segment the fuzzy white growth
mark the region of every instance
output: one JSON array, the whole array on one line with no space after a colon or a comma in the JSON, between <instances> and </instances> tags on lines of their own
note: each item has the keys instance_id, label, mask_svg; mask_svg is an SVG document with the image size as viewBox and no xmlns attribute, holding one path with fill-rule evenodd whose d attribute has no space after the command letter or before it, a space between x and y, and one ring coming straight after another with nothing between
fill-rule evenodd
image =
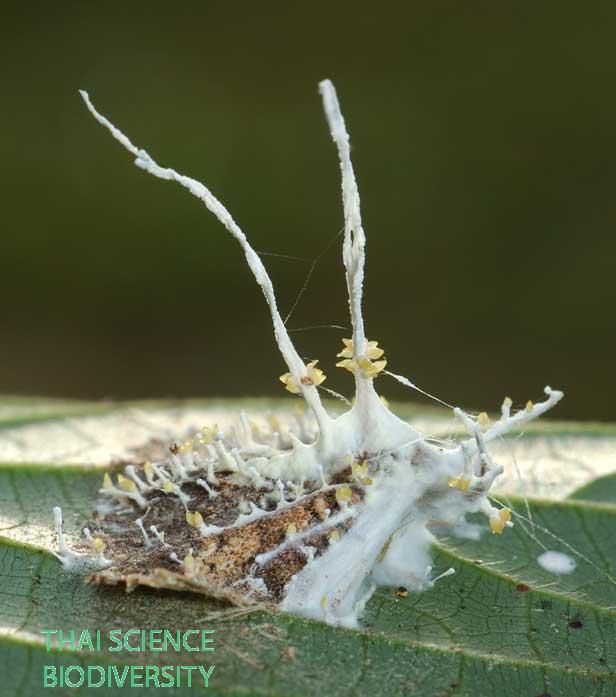
<instances>
[{"instance_id":1,"label":"fuzzy white growth","mask_svg":"<svg viewBox=\"0 0 616 697\"><path fill-rule=\"evenodd\" d=\"M538 564L544 569L550 573L557 575L566 575L572 573L576 567L576 561L568 555L561 552L548 550L541 554L537 559Z\"/></svg>"},{"instance_id":2,"label":"fuzzy white growth","mask_svg":"<svg viewBox=\"0 0 616 697\"><path fill-rule=\"evenodd\" d=\"M248 264L267 301L278 347L289 371L280 378L288 391L303 396L312 414L298 417L296 424L285 430L274 417L264 426L250 422L243 413L236 425L223 434L215 425L176 447L164 461L144 465L145 480L129 467L114 483L107 474L101 492L122 506L128 502L145 509L147 497L161 491L178 496L186 509L186 522L206 537L273 515L300 503L311 494L335 489L336 511L325 510L320 522L302 530L290 525L284 542L256 558L253 573L292 546L304 555L307 563L288 583L280 606L286 611L352 627L378 584L401 585L419 591L455 572L452 568L431 579L431 527L436 524L463 530L466 513L484 512L494 535L512 526L510 509L493 507L488 498L490 488L503 469L492 460L485 445L546 412L562 398L562 393L545 387L547 399L511 414L512 402L506 397L498 420L492 424L484 411L476 418L457 408L453 410L471 436L456 447L437 447L389 411L374 389L373 380L382 372L450 407L402 376L384 370L386 362L377 342L366 339L362 307L366 237L362 226L359 194L350 154L350 141L333 84L327 79L319 84L326 116L340 162L344 216L343 258L353 332L352 339L345 339L338 366L353 372L356 386L355 404L335 421L324 410L316 390L326 377L315 361L305 364L295 349L278 310L273 286L262 262L229 212L201 182L159 165L95 109L86 92L80 92L92 115L135 157L135 165L154 176L179 183L200 199L241 245ZM189 509L190 498L180 490L184 483L198 484L213 499L220 476L231 483L256 489L259 506L251 502L239 507L237 519L225 528L205 524L200 513ZM187 574L194 574L195 562L191 551L182 562L174 551L169 556ZM268 591L258 574L244 580L251 593L264 594ZM307 539L324 534L329 541L318 555ZM351 484L332 485L333 476L350 471ZM165 547L164 536L151 526L152 535ZM67 554L59 533L60 559ZM153 544L138 518L146 544Z\"/></svg>"}]
</instances>

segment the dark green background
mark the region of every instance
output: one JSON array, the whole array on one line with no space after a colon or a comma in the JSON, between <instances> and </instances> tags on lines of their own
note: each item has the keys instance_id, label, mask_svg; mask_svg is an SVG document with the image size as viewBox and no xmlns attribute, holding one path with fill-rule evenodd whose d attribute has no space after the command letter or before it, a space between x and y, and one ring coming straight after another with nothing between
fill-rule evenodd
<instances>
[{"instance_id":1,"label":"dark green background","mask_svg":"<svg viewBox=\"0 0 616 697\"><path fill-rule=\"evenodd\" d=\"M298 256L309 262L266 257L283 310L291 306L312 260L341 228L338 166L321 111L316 82L329 75L336 83L351 130L368 242L366 313L369 336L386 347L391 368L451 402L477 408L494 407L508 393L518 402L537 397L546 382L567 391L560 417L616 419L615 315L616 187L616 4L612 2L255 2L23 3L5 6L1 28L2 84L2 210L0 391L95 397L281 394L277 378L284 368L274 346L266 307L236 244L194 198L178 188L144 175L84 110L76 90L87 87L97 105L160 162L202 179L227 204L258 250ZM348 322L338 243L323 256L289 326ZM332 388L349 393L351 376L332 370L342 331L323 329L296 334L301 355L320 358ZM380 389L390 397L406 394L384 378Z\"/></svg>"}]
</instances>

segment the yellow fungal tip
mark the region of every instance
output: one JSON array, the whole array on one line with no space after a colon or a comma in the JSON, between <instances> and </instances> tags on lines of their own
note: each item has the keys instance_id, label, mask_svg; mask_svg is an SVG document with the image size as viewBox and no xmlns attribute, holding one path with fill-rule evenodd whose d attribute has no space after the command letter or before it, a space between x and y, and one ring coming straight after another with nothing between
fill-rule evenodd
<instances>
[{"instance_id":1,"label":"yellow fungal tip","mask_svg":"<svg viewBox=\"0 0 616 697\"><path fill-rule=\"evenodd\" d=\"M345 503L351 500L352 496L352 490L348 485L344 485L336 489L336 493L335 495L337 500L339 504Z\"/></svg>"},{"instance_id":2,"label":"yellow fungal tip","mask_svg":"<svg viewBox=\"0 0 616 697\"><path fill-rule=\"evenodd\" d=\"M306 386L317 386L326 380L326 376L322 370L316 367L318 360L310 361L306 366L306 374L300 377L299 381L289 372L280 376L279 379L285 386L288 391L294 394L301 394L301 385Z\"/></svg>"},{"instance_id":3,"label":"yellow fungal tip","mask_svg":"<svg viewBox=\"0 0 616 697\"><path fill-rule=\"evenodd\" d=\"M503 407L510 409L513 404L513 402L511 398L507 396L504 400L503 403Z\"/></svg>"},{"instance_id":4,"label":"yellow fungal tip","mask_svg":"<svg viewBox=\"0 0 616 697\"><path fill-rule=\"evenodd\" d=\"M348 370L354 374L359 368L366 377L373 378L377 376L385 367L388 362L384 359L380 360L384 354L384 350L378 347L378 341L367 341L365 353L355 359L354 346L352 339L342 339L345 347L337 356L344 359L336 364L336 366Z\"/></svg>"},{"instance_id":5,"label":"yellow fungal tip","mask_svg":"<svg viewBox=\"0 0 616 697\"><path fill-rule=\"evenodd\" d=\"M507 522L511 521L511 512L509 508L504 507L499 510L496 515L490 518L490 525L491 529L494 534L502 534Z\"/></svg>"},{"instance_id":6,"label":"yellow fungal tip","mask_svg":"<svg viewBox=\"0 0 616 697\"><path fill-rule=\"evenodd\" d=\"M185 516L186 514L186 522L191 526L196 528L200 528L203 523L203 519L201 514L197 511L191 512L187 510Z\"/></svg>"},{"instance_id":7,"label":"yellow fungal tip","mask_svg":"<svg viewBox=\"0 0 616 697\"><path fill-rule=\"evenodd\" d=\"M96 552L101 553L103 552L105 548L105 544L101 538L95 537L97 538L93 538L92 543L91 543L93 548Z\"/></svg>"},{"instance_id":8,"label":"yellow fungal tip","mask_svg":"<svg viewBox=\"0 0 616 697\"><path fill-rule=\"evenodd\" d=\"M103 488L105 489L109 489L113 488L113 483L109 474L105 472L103 479Z\"/></svg>"},{"instance_id":9,"label":"yellow fungal tip","mask_svg":"<svg viewBox=\"0 0 616 697\"><path fill-rule=\"evenodd\" d=\"M328 599L326 595L323 595L320 602L321 607L325 610L328 608Z\"/></svg>"},{"instance_id":10,"label":"yellow fungal tip","mask_svg":"<svg viewBox=\"0 0 616 697\"><path fill-rule=\"evenodd\" d=\"M165 482L162 488L164 492L169 493L173 493L175 490L175 485L168 481L166 482Z\"/></svg>"},{"instance_id":11,"label":"yellow fungal tip","mask_svg":"<svg viewBox=\"0 0 616 697\"><path fill-rule=\"evenodd\" d=\"M532 412L534 405L532 401L530 400L528 400L525 407L526 411L530 413L531 412Z\"/></svg>"},{"instance_id":12,"label":"yellow fungal tip","mask_svg":"<svg viewBox=\"0 0 616 697\"><path fill-rule=\"evenodd\" d=\"M270 426L271 430L276 432L280 432L282 427L279 418L272 414L267 416L267 420Z\"/></svg>"},{"instance_id":13,"label":"yellow fungal tip","mask_svg":"<svg viewBox=\"0 0 616 697\"><path fill-rule=\"evenodd\" d=\"M286 390L294 394L301 394L301 389L293 376L289 371L278 378L285 386Z\"/></svg>"},{"instance_id":14,"label":"yellow fungal tip","mask_svg":"<svg viewBox=\"0 0 616 697\"><path fill-rule=\"evenodd\" d=\"M384 354L384 350L378 347L378 341L367 341L367 347L365 355L368 359L373 360L380 359Z\"/></svg>"},{"instance_id":15,"label":"yellow fungal tip","mask_svg":"<svg viewBox=\"0 0 616 697\"><path fill-rule=\"evenodd\" d=\"M484 411L479 414L477 418L477 421L479 425L483 430L487 429L490 423L490 420L488 414Z\"/></svg>"},{"instance_id":16,"label":"yellow fungal tip","mask_svg":"<svg viewBox=\"0 0 616 697\"><path fill-rule=\"evenodd\" d=\"M187 454L193 451L193 445L192 441L186 441L178 448L178 452L181 454Z\"/></svg>"},{"instance_id":17,"label":"yellow fungal tip","mask_svg":"<svg viewBox=\"0 0 616 697\"><path fill-rule=\"evenodd\" d=\"M368 476L369 472L368 461L364 461L360 463L356 462L351 465L352 477L358 482L366 486L370 485L373 483L371 478Z\"/></svg>"},{"instance_id":18,"label":"yellow fungal tip","mask_svg":"<svg viewBox=\"0 0 616 697\"><path fill-rule=\"evenodd\" d=\"M315 367L319 360L314 360L306 365L307 371L307 375L301 378L301 384L309 386L317 386L326 380L326 376L322 370Z\"/></svg>"},{"instance_id":19,"label":"yellow fungal tip","mask_svg":"<svg viewBox=\"0 0 616 697\"><path fill-rule=\"evenodd\" d=\"M193 572L195 568L195 560L192 554L188 553L184 558L183 563L184 561L184 571L189 574Z\"/></svg>"},{"instance_id":20,"label":"yellow fungal tip","mask_svg":"<svg viewBox=\"0 0 616 697\"><path fill-rule=\"evenodd\" d=\"M213 429L208 426L203 426L200 432L200 443L209 445L214 442L214 436L217 431L216 425Z\"/></svg>"},{"instance_id":21,"label":"yellow fungal tip","mask_svg":"<svg viewBox=\"0 0 616 697\"><path fill-rule=\"evenodd\" d=\"M137 492L137 487L135 482L120 474L118 477L118 484L123 491L132 492Z\"/></svg>"},{"instance_id":22,"label":"yellow fungal tip","mask_svg":"<svg viewBox=\"0 0 616 697\"><path fill-rule=\"evenodd\" d=\"M336 362L336 367L344 368L345 369L352 373L355 373L357 366L356 362L352 359L347 358L337 363Z\"/></svg>"},{"instance_id":23,"label":"yellow fungal tip","mask_svg":"<svg viewBox=\"0 0 616 697\"><path fill-rule=\"evenodd\" d=\"M339 531L335 529L331 534L329 537L330 542L334 543L339 541L340 537L340 535Z\"/></svg>"},{"instance_id":24,"label":"yellow fungal tip","mask_svg":"<svg viewBox=\"0 0 616 697\"><path fill-rule=\"evenodd\" d=\"M367 377L372 378L376 377L385 367L387 363L385 359L372 362L369 358L363 357L357 360L358 366Z\"/></svg>"},{"instance_id":25,"label":"yellow fungal tip","mask_svg":"<svg viewBox=\"0 0 616 697\"><path fill-rule=\"evenodd\" d=\"M343 337L342 341L345 347L341 352L337 354L337 357L345 358L349 359L353 357L353 339L344 339Z\"/></svg>"},{"instance_id":26,"label":"yellow fungal tip","mask_svg":"<svg viewBox=\"0 0 616 697\"><path fill-rule=\"evenodd\" d=\"M359 480L368 475L368 463L365 461L361 462L354 462L351 466L352 475L355 479Z\"/></svg>"},{"instance_id":27,"label":"yellow fungal tip","mask_svg":"<svg viewBox=\"0 0 616 697\"><path fill-rule=\"evenodd\" d=\"M287 526L286 532L287 536L293 535L297 533L297 528L296 524L293 522Z\"/></svg>"},{"instance_id":28,"label":"yellow fungal tip","mask_svg":"<svg viewBox=\"0 0 616 697\"><path fill-rule=\"evenodd\" d=\"M451 477L448 481L448 486L452 488L456 488L465 493L468 491L470 483L469 479L461 475L457 477Z\"/></svg>"}]
</instances>

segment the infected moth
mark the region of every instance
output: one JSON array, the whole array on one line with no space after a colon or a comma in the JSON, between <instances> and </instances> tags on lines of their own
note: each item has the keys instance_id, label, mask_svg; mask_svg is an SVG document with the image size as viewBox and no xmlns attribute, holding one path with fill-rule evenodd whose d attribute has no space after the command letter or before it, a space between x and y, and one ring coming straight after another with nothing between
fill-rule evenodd
<instances>
[{"instance_id":1,"label":"infected moth","mask_svg":"<svg viewBox=\"0 0 616 697\"><path fill-rule=\"evenodd\" d=\"M432 442L391 412L375 390L374 380L386 374L415 389L420 389L404 377L387 372L383 348L367 338L361 311L366 247L358 191L351 160L349 138L332 82L325 80L319 86L329 127L340 158L344 220L343 257L353 334L339 349L337 366L353 373L356 397L348 411L334 418L321 403L319 388L326 378L316 359L306 364L295 349L278 309L272 284L262 261L228 211L203 184L172 169L160 167L145 150L139 148L94 108L86 92L81 93L90 112L135 158L135 164L156 177L177 182L202 201L237 240L270 308L276 342L288 370L279 378L286 390L304 398L307 413L297 413L290 425L276 419L252 420L242 413L234 426L222 430L213 424L196 431L156 459L104 477L99 527L106 532L88 536L100 564L94 581L195 591L241 604L260 603L336 625L355 626L376 585L401 586L419 592L453 569L433 577L430 556L433 526L457 526L471 513L484 513L492 533L499 534L512 523L509 509L494 507L488 497L491 485L504 469L490 459L488 443L547 411L561 399L563 393L545 387L546 399L513 413L511 399L504 399L499 420L491 423L484 411L475 417L455 407L453 411L469 435L454 446ZM69 566L72 554L64 544L58 557Z\"/></svg>"}]
</instances>

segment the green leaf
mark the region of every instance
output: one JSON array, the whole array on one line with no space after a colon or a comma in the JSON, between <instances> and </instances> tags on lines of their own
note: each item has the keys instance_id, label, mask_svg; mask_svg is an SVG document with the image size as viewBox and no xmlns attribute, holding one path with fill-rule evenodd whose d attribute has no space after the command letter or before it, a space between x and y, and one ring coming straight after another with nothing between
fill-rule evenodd
<instances>
[{"instance_id":1,"label":"green leaf","mask_svg":"<svg viewBox=\"0 0 616 697\"><path fill-rule=\"evenodd\" d=\"M431 590L402 597L393 589L380 589L368 604L362 630L344 630L282 614L239 610L196 595L139 589L127 595L123 588L88 585L82 576L66 574L53 555L52 506L61 505L70 537L90 518L104 466L154 437L172 437L193 422L199 425L243 408L251 411L275 408L277 404L268 401L110 404L12 400L0 401L0 694L9 696L41 694L43 665L200 664L216 666L207 695L409 695L413 697L478 696L521 697L616 696L616 477L612 476L616 427L547 423L503 444L497 459L511 470L510 447L524 473L527 502L520 496L521 484L512 476L508 490L495 495L513 509L515 526L499 537L484 530L479 540L442 536L434 553L435 572L454 567L456 574L437 583ZM41 630L136 628L214 628L215 653L115 654L46 650ZM448 413L409 406L402 410L427 432L446 435L451 426ZM578 564L571 575L552 576L536 562L545 547L570 554ZM181 696L205 691L197 685L170 691ZM114 695L127 689L105 688L104 694ZM56 688L54 694L73 694L76 690ZM277 407L288 409L288 400Z\"/></svg>"}]
</instances>

